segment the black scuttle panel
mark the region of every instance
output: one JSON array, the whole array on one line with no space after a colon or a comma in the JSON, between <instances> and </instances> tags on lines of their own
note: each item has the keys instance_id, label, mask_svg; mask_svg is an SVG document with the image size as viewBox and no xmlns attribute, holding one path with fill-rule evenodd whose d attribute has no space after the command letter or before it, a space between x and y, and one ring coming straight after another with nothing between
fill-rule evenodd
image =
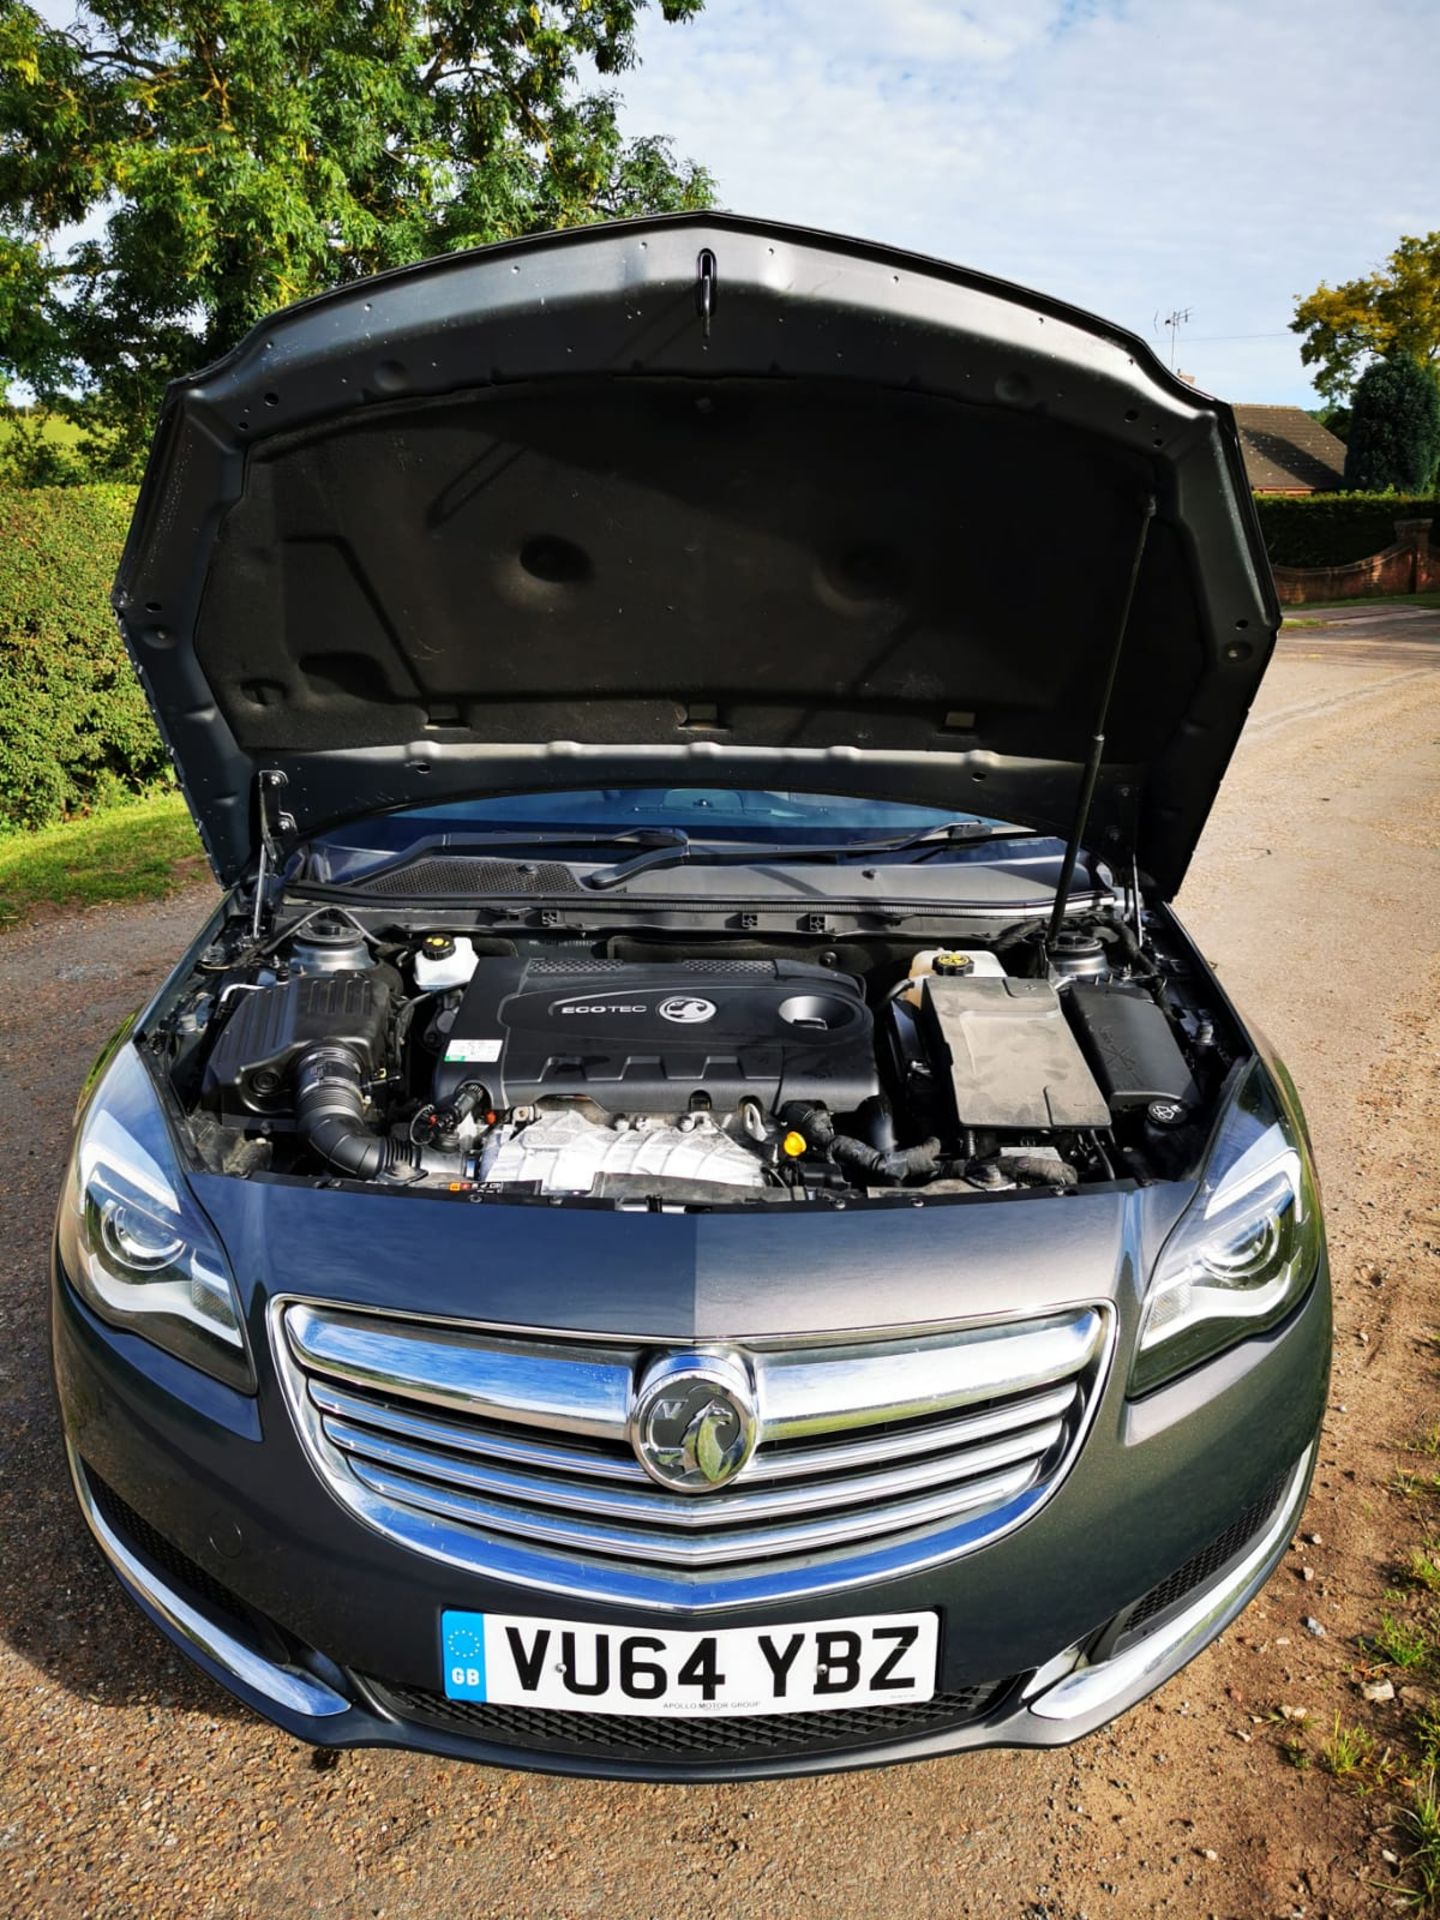
<instances>
[{"instance_id":1,"label":"black scuttle panel","mask_svg":"<svg viewBox=\"0 0 1440 1920\"><path fill-rule=\"evenodd\" d=\"M506 1109L555 1098L589 1098L610 1114L679 1114L704 1095L716 1113L730 1112L748 1096L769 1113L787 1101L824 1102L834 1113L851 1113L878 1088L871 1016L858 980L828 969L796 962L700 960L668 964L487 958L480 960L449 1033L431 1097L445 1106L466 1083L482 1085L496 1108Z\"/></svg>"},{"instance_id":2,"label":"black scuttle panel","mask_svg":"<svg viewBox=\"0 0 1440 1920\"><path fill-rule=\"evenodd\" d=\"M1177 1101L1188 1106L1199 1103L1199 1093L1170 1023L1161 1008L1144 988L1120 983L1104 984L1073 982L1062 996L1081 1046L1113 1112L1146 1106L1153 1100Z\"/></svg>"},{"instance_id":3,"label":"black scuttle panel","mask_svg":"<svg viewBox=\"0 0 1440 1920\"><path fill-rule=\"evenodd\" d=\"M297 976L277 985L235 995L227 1009L224 1026L206 1064L202 1092L204 1105L228 1114L284 1115L291 1105L290 1068L309 1047L324 1042L341 1042L357 1048L373 1071L385 1058L385 1027L393 975L379 968Z\"/></svg>"}]
</instances>

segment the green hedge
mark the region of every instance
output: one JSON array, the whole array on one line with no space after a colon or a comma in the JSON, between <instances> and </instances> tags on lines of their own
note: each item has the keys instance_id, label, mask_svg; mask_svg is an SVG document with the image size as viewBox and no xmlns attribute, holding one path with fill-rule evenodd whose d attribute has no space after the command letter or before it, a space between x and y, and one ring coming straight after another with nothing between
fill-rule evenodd
<instances>
[{"instance_id":1,"label":"green hedge","mask_svg":"<svg viewBox=\"0 0 1440 1920\"><path fill-rule=\"evenodd\" d=\"M131 486L0 490L0 831L49 825L78 812L155 786L168 777L168 761L111 614L109 593L135 497Z\"/></svg>"},{"instance_id":2,"label":"green hedge","mask_svg":"<svg viewBox=\"0 0 1440 1920\"><path fill-rule=\"evenodd\" d=\"M1256 496L1256 504L1267 549L1272 565L1294 567L1340 566L1370 556L1395 543L1394 523L1398 519L1440 514L1440 499L1380 494L1333 492L1300 497ZM1440 542L1440 526L1432 527L1432 537Z\"/></svg>"}]
</instances>

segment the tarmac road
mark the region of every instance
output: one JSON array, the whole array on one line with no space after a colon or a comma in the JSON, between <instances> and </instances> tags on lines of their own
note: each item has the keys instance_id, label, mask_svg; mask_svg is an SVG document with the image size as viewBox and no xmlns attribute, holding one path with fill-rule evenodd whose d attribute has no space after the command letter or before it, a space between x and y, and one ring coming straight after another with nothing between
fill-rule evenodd
<instances>
[{"instance_id":1,"label":"tarmac road","mask_svg":"<svg viewBox=\"0 0 1440 1920\"><path fill-rule=\"evenodd\" d=\"M1440 956L1440 615L1368 609L1284 639L1180 905L1237 998L1282 1047L1307 1101L1325 1180L1340 1304L1336 1402L1307 1528L1318 1533L1216 1649L1120 1725L1069 1754L990 1753L892 1771L739 1787L639 1788L504 1774L379 1752L345 1754L331 1767L251 1718L187 1668L119 1595L71 1508L46 1375L43 1274L54 1192L76 1090L98 1043L171 960L209 896L48 922L0 942L0 1112L8 1160L0 1257L0 1380L7 1431L0 1466L0 1689L4 1705L0 1837L9 1865L0 1910L20 1915L170 1916L531 1917L848 1916L1078 1920L1078 1916L1372 1914L1381 1865L1370 1808L1280 1764L1270 1714L1303 1696L1317 1721L1353 1707L1353 1641L1384 1585L1398 1517L1382 1495L1394 1440L1435 1414L1434 1368L1414 1361L1436 1275L1434 988ZM1327 1638L1308 1641L1297 1624L1307 1612L1327 1624Z\"/></svg>"}]
</instances>

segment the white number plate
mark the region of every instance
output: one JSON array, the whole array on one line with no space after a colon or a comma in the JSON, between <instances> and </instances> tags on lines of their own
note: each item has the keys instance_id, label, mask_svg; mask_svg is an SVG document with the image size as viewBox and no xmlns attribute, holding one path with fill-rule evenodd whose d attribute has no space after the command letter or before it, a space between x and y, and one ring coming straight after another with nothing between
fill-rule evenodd
<instances>
[{"instance_id":1,"label":"white number plate","mask_svg":"<svg viewBox=\"0 0 1440 1920\"><path fill-rule=\"evenodd\" d=\"M697 1633L658 1628L629 1630L542 1618L448 1611L441 1616L445 1695L453 1699L630 1715L728 1716L801 1712L930 1699L936 1689L938 1618L935 1613L861 1616L830 1622Z\"/></svg>"}]
</instances>

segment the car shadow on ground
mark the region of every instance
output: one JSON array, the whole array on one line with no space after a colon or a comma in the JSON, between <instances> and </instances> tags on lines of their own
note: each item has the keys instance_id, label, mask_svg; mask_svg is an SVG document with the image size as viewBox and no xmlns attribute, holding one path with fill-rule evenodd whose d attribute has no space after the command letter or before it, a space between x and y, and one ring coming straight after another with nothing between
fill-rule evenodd
<instances>
[{"instance_id":1,"label":"car shadow on ground","mask_svg":"<svg viewBox=\"0 0 1440 1920\"><path fill-rule=\"evenodd\" d=\"M219 1718L250 1718L248 1711L193 1666L159 1632L124 1593L83 1520L74 1495L54 1407L48 1396L48 1353L27 1341L20 1354L10 1354L6 1371L26 1382L25 1404L16 1409L0 1485L0 1536L7 1544L0 1556L0 1635L45 1683L86 1704L113 1707L157 1706Z\"/></svg>"},{"instance_id":2,"label":"car shadow on ground","mask_svg":"<svg viewBox=\"0 0 1440 1920\"><path fill-rule=\"evenodd\" d=\"M42 935L13 934L0 943L0 1132L13 1147L5 1232L0 1240L0 1636L25 1664L6 1669L7 1684L54 1689L56 1718L70 1709L64 1703L176 1710L226 1720L246 1717L246 1710L195 1668L160 1634L121 1589L79 1512L66 1462L50 1371L48 1269L56 1195L70 1139L75 1099L97 1051L118 1023L157 982L167 956L179 950L205 905L188 895L167 903L70 918ZM52 949L65 954L68 973L37 968L36 958Z\"/></svg>"}]
</instances>

